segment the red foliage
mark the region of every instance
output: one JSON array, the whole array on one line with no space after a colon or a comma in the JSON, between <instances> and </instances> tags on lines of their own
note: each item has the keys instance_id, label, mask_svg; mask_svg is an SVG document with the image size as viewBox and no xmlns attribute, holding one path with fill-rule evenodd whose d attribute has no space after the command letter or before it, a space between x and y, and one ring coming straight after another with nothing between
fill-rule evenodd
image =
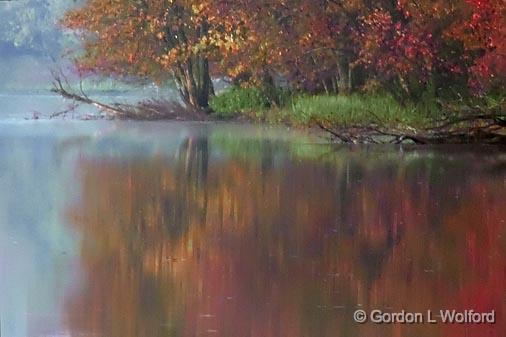
<instances>
[{"instance_id":1,"label":"red foliage","mask_svg":"<svg viewBox=\"0 0 506 337\"><path fill-rule=\"evenodd\" d=\"M386 84L394 81L409 93L412 87L421 89L443 71L446 76L438 86L450 86L467 78L474 91L483 92L491 88L504 87L506 70L506 49L505 0L451 0L390 1L336 0L260 0L216 1L202 0L166 2L160 0L135 4L126 0L107 2L88 0L86 5L67 14L65 25L82 33L86 53L78 60L83 70L93 70L106 73L125 74L155 77L177 76L186 84L184 70L198 59L204 60L206 70L208 60L229 76L237 78L244 76L255 82L270 80L280 75L294 87L304 90L350 91L354 68L359 65L368 69L362 80L374 78ZM185 91L196 92L191 86Z\"/></svg>"},{"instance_id":2,"label":"red foliage","mask_svg":"<svg viewBox=\"0 0 506 337\"><path fill-rule=\"evenodd\" d=\"M488 88L494 85L504 88L504 84L506 77L506 9L504 0L466 0L466 17L458 21L447 33L448 36L461 41L465 49L465 56L478 55L473 64L470 70L470 84L472 88L479 93L483 93Z\"/></svg>"},{"instance_id":3,"label":"red foliage","mask_svg":"<svg viewBox=\"0 0 506 337\"><path fill-rule=\"evenodd\" d=\"M432 41L432 34L416 22L411 20L409 12L404 12L402 18L394 21L391 13L382 9L377 9L361 19L361 27L356 36L360 46L359 57L359 62L376 71L383 79L388 80L413 74L417 76L420 81L424 82L428 80L433 67L433 60L435 52Z\"/></svg>"}]
</instances>

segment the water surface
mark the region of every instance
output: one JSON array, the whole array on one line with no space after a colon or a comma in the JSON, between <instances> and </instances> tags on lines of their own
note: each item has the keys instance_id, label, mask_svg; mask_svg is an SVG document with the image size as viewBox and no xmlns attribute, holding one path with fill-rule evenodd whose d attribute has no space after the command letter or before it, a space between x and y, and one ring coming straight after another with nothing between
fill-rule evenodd
<instances>
[{"instance_id":1,"label":"water surface","mask_svg":"<svg viewBox=\"0 0 506 337\"><path fill-rule=\"evenodd\" d=\"M418 336L423 337L474 336L503 336L506 329L506 154L503 149L491 147L332 147L288 130L250 126L194 123L32 121L0 122L0 303L1 337L75 336L90 337L150 337L175 336L263 337ZM358 324L353 321L354 310L417 311L447 309L496 310L496 325L388 325Z\"/></svg>"}]
</instances>

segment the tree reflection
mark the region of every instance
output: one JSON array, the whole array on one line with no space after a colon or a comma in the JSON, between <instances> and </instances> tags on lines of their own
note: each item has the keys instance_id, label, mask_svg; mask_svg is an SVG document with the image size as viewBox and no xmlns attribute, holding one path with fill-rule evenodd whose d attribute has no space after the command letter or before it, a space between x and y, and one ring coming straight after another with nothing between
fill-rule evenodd
<instances>
[{"instance_id":1,"label":"tree reflection","mask_svg":"<svg viewBox=\"0 0 506 337\"><path fill-rule=\"evenodd\" d=\"M348 154L333 164L279 155L287 149L271 144L263 144L260 157L229 156L206 138L188 138L173 157L164 156L126 159L86 158L81 163L82 198L68 214L83 236L81 259L85 287L67 301L70 330L114 337L198 336L204 335L265 337L286 336L393 336L410 334L420 336L498 336L506 329L504 312L506 239L504 200L504 174L488 175L474 167L451 165L441 156L421 161L401 159L384 161ZM357 308L418 311L449 309L498 310L498 325L475 327L450 325L396 326L358 325L352 321L352 312Z\"/></svg>"}]
</instances>

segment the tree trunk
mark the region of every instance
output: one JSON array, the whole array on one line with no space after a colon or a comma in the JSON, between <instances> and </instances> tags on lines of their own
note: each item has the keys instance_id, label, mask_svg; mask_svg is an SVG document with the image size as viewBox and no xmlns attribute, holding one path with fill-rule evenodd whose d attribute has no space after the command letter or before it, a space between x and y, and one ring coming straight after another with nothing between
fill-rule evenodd
<instances>
[{"instance_id":1,"label":"tree trunk","mask_svg":"<svg viewBox=\"0 0 506 337\"><path fill-rule=\"evenodd\" d=\"M263 93L268 100L270 105L273 106L277 106L279 105L279 101L278 97L275 83L274 79L271 74L267 68L264 68L262 74L262 89Z\"/></svg>"},{"instance_id":2,"label":"tree trunk","mask_svg":"<svg viewBox=\"0 0 506 337\"><path fill-rule=\"evenodd\" d=\"M347 94L351 92L351 69L348 62L347 61L343 59L339 59L337 63L338 69L338 90L339 94Z\"/></svg>"},{"instance_id":3,"label":"tree trunk","mask_svg":"<svg viewBox=\"0 0 506 337\"><path fill-rule=\"evenodd\" d=\"M182 99L187 105L199 109L207 109L209 105L209 96L214 90L209 71L209 62L207 58L198 55L188 59L185 63L178 66L174 72L174 76Z\"/></svg>"}]
</instances>

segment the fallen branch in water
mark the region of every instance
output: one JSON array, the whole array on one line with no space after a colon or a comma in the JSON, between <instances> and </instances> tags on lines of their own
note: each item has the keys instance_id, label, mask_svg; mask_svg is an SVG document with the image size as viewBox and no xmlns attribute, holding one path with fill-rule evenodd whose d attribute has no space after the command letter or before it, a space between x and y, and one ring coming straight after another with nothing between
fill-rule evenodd
<instances>
[{"instance_id":1,"label":"fallen branch in water","mask_svg":"<svg viewBox=\"0 0 506 337\"><path fill-rule=\"evenodd\" d=\"M165 119L170 120L207 120L207 115L203 112L190 109L175 101L163 100L146 100L134 105L119 103L107 104L91 98L84 92L81 81L79 87L79 94L76 89L74 91L63 73L53 72L53 87L51 91L65 98L73 101L74 105L63 111L52 114L50 118L58 117L75 110L79 104L86 104L91 105L97 108L105 114L105 116L96 116L99 118L103 117L111 119L126 119L149 120L161 120Z\"/></svg>"},{"instance_id":2,"label":"fallen branch in water","mask_svg":"<svg viewBox=\"0 0 506 337\"><path fill-rule=\"evenodd\" d=\"M506 115L501 105L499 107L487 113L478 108L474 109L470 114L435 121L432 126L421 129L389 127L373 123L365 125L355 125L344 127L332 127L325 125L321 121L313 120L314 123L320 128L331 135L333 139L343 143L359 144L362 143L385 143L398 144L408 141L418 144L464 143L483 143L506 144Z\"/></svg>"},{"instance_id":3,"label":"fallen branch in water","mask_svg":"<svg viewBox=\"0 0 506 337\"><path fill-rule=\"evenodd\" d=\"M71 91L70 86L66 78L63 74L58 74L55 72L53 72L53 87L51 91L60 95L65 98L73 101L73 102L89 104L99 109L104 112L111 117L116 117L120 115L128 114L128 111L120 108L116 107L94 100L90 98L84 93L82 89L82 85L80 85L81 90L82 94L79 95ZM67 110L52 116L55 117L73 110L71 109ZM65 87L63 81L65 81Z\"/></svg>"},{"instance_id":4,"label":"fallen branch in water","mask_svg":"<svg viewBox=\"0 0 506 337\"><path fill-rule=\"evenodd\" d=\"M74 101L67 109L57 112L54 113L49 116L50 120L51 119L58 117L63 116L74 111L77 107L78 106Z\"/></svg>"},{"instance_id":5,"label":"fallen branch in water","mask_svg":"<svg viewBox=\"0 0 506 337\"><path fill-rule=\"evenodd\" d=\"M318 121L314 121L316 125L326 132L330 133L333 138L338 140L343 143L358 144L371 143L375 144L382 143L401 143L406 140L410 140L417 144L427 144L427 139L421 136L412 133L391 128L387 130L379 127L375 124L367 125L355 125L347 127L333 128L327 127Z\"/></svg>"}]
</instances>

